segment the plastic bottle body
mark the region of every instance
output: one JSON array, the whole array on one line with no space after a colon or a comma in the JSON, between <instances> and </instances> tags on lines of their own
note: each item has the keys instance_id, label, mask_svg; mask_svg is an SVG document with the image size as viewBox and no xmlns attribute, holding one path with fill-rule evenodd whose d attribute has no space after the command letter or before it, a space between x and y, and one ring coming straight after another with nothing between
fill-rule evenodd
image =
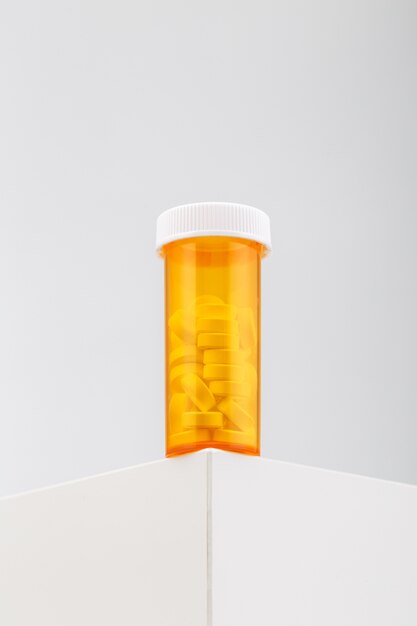
<instances>
[{"instance_id":1,"label":"plastic bottle body","mask_svg":"<svg viewBox=\"0 0 417 626\"><path fill-rule=\"evenodd\" d=\"M170 456L210 447L256 455L260 452L260 262L265 250L263 245L252 241L230 237L206 236L174 241L164 246L162 251L165 261L166 392L166 455Z\"/></svg>"}]
</instances>

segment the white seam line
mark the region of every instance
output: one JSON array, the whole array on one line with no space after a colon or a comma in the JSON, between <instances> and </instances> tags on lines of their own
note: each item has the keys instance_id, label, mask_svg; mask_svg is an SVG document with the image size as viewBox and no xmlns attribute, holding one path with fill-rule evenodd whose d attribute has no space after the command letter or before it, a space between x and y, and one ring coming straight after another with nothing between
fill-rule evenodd
<instances>
[{"instance_id":1,"label":"white seam line","mask_svg":"<svg viewBox=\"0 0 417 626\"><path fill-rule=\"evenodd\" d=\"M212 626L212 453L208 451L207 458L207 626Z\"/></svg>"}]
</instances>

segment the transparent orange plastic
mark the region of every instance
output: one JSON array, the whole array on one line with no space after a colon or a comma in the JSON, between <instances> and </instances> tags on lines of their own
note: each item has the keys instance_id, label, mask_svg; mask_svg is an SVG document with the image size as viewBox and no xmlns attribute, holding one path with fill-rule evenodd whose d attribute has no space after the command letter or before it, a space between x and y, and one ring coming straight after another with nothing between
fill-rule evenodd
<instances>
[{"instance_id":1,"label":"transparent orange plastic","mask_svg":"<svg viewBox=\"0 0 417 626\"><path fill-rule=\"evenodd\" d=\"M230 237L209 236L178 240L164 246L161 253L165 260L166 393L166 456L172 456L209 447L256 455L260 454L260 261L265 252L264 246L252 241Z\"/></svg>"}]
</instances>

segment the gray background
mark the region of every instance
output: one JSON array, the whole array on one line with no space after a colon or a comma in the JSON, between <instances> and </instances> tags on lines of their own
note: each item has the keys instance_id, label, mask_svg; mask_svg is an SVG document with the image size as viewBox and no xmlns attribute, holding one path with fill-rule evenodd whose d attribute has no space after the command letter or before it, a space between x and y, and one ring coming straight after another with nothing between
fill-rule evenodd
<instances>
[{"instance_id":1,"label":"gray background","mask_svg":"<svg viewBox=\"0 0 417 626\"><path fill-rule=\"evenodd\" d=\"M163 264L154 254L155 219L162 210L179 203L206 200L226 200L248 203L268 211L272 219L274 254L263 263L263 455L275 458L417 484L417 283L416 279L417 181L417 4L404 1L238 1L182 2L138 0L2 2L0 10L0 256L0 494L7 494L163 457L164 449L163 388Z\"/></svg>"}]
</instances>

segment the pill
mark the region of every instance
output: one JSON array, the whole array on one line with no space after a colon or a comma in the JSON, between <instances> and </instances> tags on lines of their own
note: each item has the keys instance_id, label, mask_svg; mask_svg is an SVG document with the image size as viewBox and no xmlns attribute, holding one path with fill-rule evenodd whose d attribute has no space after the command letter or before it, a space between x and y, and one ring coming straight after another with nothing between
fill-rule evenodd
<instances>
[{"instance_id":1,"label":"pill","mask_svg":"<svg viewBox=\"0 0 417 626\"><path fill-rule=\"evenodd\" d=\"M236 381L224 381L212 381L209 383L209 387L213 394L217 396L238 396L248 397L250 394L250 388L244 383Z\"/></svg>"},{"instance_id":2,"label":"pill","mask_svg":"<svg viewBox=\"0 0 417 626\"><path fill-rule=\"evenodd\" d=\"M183 424L184 428L221 428L223 425L223 414L218 411L210 411L202 412L192 411L188 411L183 413Z\"/></svg>"},{"instance_id":3,"label":"pill","mask_svg":"<svg viewBox=\"0 0 417 626\"><path fill-rule=\"evenodd\" d=\"M224 333L199 333L198 337L197 342L198 347L202 349L217 348L227 348L235 350L238 348L239 341L239 337L236 335Z\"/></svg>"},{"instance_id":4,"label":"pill","mask_svg":"<svg viewBox=\"0 0 417 626\"><path fill-rule=\"evenodd\" d=\"M240 339L241 347L245 349L251 349L255 346L257 337L256 334L256 329L255 320L254 316L253 311L250 307L243 307L239 309L237 315L238 319Z\"/></svg>"},{"instance_id":5,"label":"pill","mask_svg":"<svg viewBox=\"0 0 417 626\"><path fill-rule=\"evenodd\" d=\"M183 309L178 309L169 319L168 324L170 329L182 340L189 343L194 343L196 334L196 319L194 314Z\"/></svg>"},{"instance_id":6,"label":"pill","mask_svg":"<svg viewBox=\"0 0 417 626\"><path fill-rule=\"evenodd\" d=\"M231 430L239 433L243 432L239 430L227 417L223 416L223 429L227 430Z\"/></svg>"},{"instance_id":7,"label":"pill","mask_svg":"<svg viewBox=\"0 0 417 626\"><path fill-rule=\"evenodd\" d=\"M171 367L183 363L198 362L202 362L203 358L203 352L195 346L189 345L182 345L171 351L169 360Z\"/></svg>"},{"instance_id":8,"label":"pill","mask_svg":"<svg viewBox=\"0 0 417 626\"><path fill-rule=\"evenodd\" d=\"M204 364L244 364L246 357L246 352L241 350L221 349L209 349L204 351L203 356L203 360Z\"/></svg>"},{"instance_id":9,"label":"pill","mask_svg":"<svg viewBox=\"0 0 417 626\"><path fill-rule=\"evenodd\" d=\"M245 367L241 365L221 364L208 364L204 366L203 373L203 378L206 380L223 380L241 382L244 380L245 374Z\"/></svg>"},{"instance_id":10,"label":"pill","mask_svg":"<svg viewBox=\"0 0 417 626\"><path fill-rule=\"evenodd\" d=\"M257 371L254 365L248 362L245 366L245 380L250 387L251 393L252 395L256 395L257 387Z\"/></svg>"},{"instance_id":11,"label":"pill","mask_svg":"<svg viewBox=\"0 0 417 626\"><path fill-rule=\"evenodd\" d=\"M170 371L169 377L173 390L177 391L181 390L180 382L182 377L189 374L193 374L201 376L203 372L203 366L199 363L183 363L172 368Z\"/></svg>"},{"instance_id":12,"label":"pill","mask_svg":"<svg viewBox=\"0 0 417 626\"><path fill-rule=\"evenodd\" d=\"M178 432L182 430L183 426L183 414L187 411L193 410L194 406L189 397L184 393L174 393L171 398L169 404L169 409L168 413L171 432Z\"/></svg>"},{"instance_id":13,"label":"pill","mask_svg":"<svg viewBox=\"0 0 417 626\"><path fill-rule=\"evenodd\" d=\"M208 429L196 429L192 430L186 430L182 432L170 435L168 438L169 446L173 448L186 445L194 445L197 443L210 441L212 438L212 431Z\"/></svg>"},{"instance_id":14,"label":"pill","mask_svg":"<svg viewBox=\"0 0 417 626\"><path fill-rule=\"evenodd\" d=\"M225 333L238 334L238 324L236 320L223 319L215 318L198 318L196 327L197 333L201 332L216 333Z\"/></svg>"},{"instance_id":15,"label":"pill","mask_svg":"<svg viewBox=\"0 0 417 626\"><path fill-rule=\"evenodd\" d=\"M250 393L247 397L241 396L228 396L233 400L249 413L255 417L257 413L256 408L256 403L257 397L253 398ZM219 401L222 399L219 395Z\"/></svg>"},{"instance_id":16,"label":"pill","mask_svg":"<svg viewBox=\"0 0 417 626\"><path fill-rule=\"evenodd\" d=\"M172 350L182 345L182 341L181 340L174 332L170 330L169 333L169 345L171 349Z\"/></svg>"},{"instance_id":17,"label":"pill","mask_svg":"<svg viewBox=\"0 0 417 626\"><path fill-rule=\"evenodd\" d=\"M194 299L194 301L193 306L196 307L200 305L207 304L224 304L223 300L219 297L214 295L201 295Z\"/></svg>"},{"instance_id":18,"label":"pill","mask_svg":"<svg viewBox=\"0 0 417 626\"><path fill-rule=\"evenodd\" d=\"M235 306L231 305L221 304L201 304L196 307L196 311L197 317L201 318L220 319L227 319L231 320L236 318L236 314L237 310Z\"/></svg>"},{"instance_id":19,"label":"pill","mask_svg":"<svg viewBox=\"0 0 417 626\"><path fill-rule=\"evenodd\" d=\"M181 385L186 394L187 394L193 403L202 411L208 411L217 404L213 393L200 377L200 376L194 373L189 373L181 378Z\"/></svg>"},{"instance_id":20,"label":"pill","mask_svg":"<svg viewBox=\"0 0 417 626\"><path fill-rule=\"evenodd\" d=\"M257 377L257 371L255 366L251 363L247 363L245 367L246 370L245 375L245 381L248 386L250 390L249 402L249 406L243 408L248 408L250 413L256 417L258 410L257 404L258 400L258 394L257 390L258 386Z\"/></svg>"},{"instance_id":21,"label":"pill","mask_svg":"<svg viewBox=\"0 0 417 626\"><path fill-rule=\"evenodd\" d=\"M249 431L255 429L255 421L249 412L247 411L233 399L229 397L226 397L218 403L217 407L224 415L242 431Z\"/></svg>"},{"instance_id":22,"label":"pill","mask_svg":"<svg viewBox=\"0 0 417 626\"><path fill-rule=\"evenodd\" d=\"M255 430L248 432L241 432L233 430L218 429L213 432L213 440L216 442L223 443L236 444L246 446L252 448L256 448L256 432Z\"/></svg>"}]
</instances>

